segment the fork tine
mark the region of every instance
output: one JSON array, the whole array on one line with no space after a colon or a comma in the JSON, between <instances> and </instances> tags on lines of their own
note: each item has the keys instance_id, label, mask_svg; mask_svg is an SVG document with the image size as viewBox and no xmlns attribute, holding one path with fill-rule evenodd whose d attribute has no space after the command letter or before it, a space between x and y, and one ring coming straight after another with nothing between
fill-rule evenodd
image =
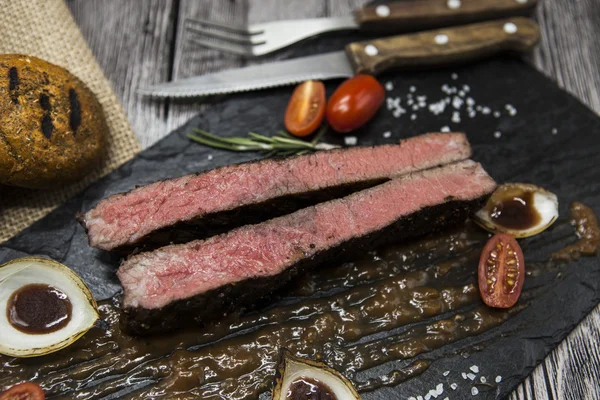
<instances>
[{"instance_id":1,"label":"fork tine","mask_svg":"<svg viewBox=\"0 0 600 400\"><path fill-rule=\"evenodd\" d=\"M254 35L264 32L260 30L254 30L248 27L240 25L219 22L202 19L196 19L188 17L185 19L186 23L199 24L228 31L237 33L243 35Z\"/></svg>"},{"instance_id":2,"label":"fork tine","mask_svg":"<svg viewBox=\"0 0 600 400\"><path fill-rule=\"evenodd\" d=\"M193 33L199 34L203 36L220 39L226 41L230 43L234 43L251 46L252 45L263 44L253 40L248 36L236 36L232 33L225 33L217 31L209 30L201 27L197 27L187 26L186 30Z\"/></svg>"},{"instance_id":3,"label":"fork tine","mask_svg":"<svg viewBox=\"0 0 600 400\"><path fill-rule=\"evenodd\" d=\"M201 39L197 38L190 38L189 41L194 44L209 48L244 56L253 56L252 50L251 46L246 46L239 44L220 42L215 42Z\"/></svg>"}]
</instances>

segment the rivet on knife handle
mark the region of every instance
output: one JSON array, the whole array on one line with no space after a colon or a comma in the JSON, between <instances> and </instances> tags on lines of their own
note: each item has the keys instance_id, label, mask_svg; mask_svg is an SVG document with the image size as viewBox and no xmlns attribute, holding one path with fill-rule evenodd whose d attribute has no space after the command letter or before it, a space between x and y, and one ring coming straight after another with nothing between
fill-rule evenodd
<instances>
[{"instance_id":1,"label":"rivet on knife handle","mask_svg":"<svg viewBox=\"0 0 600 400\"><path fill-rule=\"evenodd\" d=\"M411 34L402 35L369 41L351 43L346 48L346 53L351 62L356 73L378 74L390 69L410 69L449 65L462 63L490 56L501 52L512 51L523 52L531 50L539 38L539 29L533 20L521 17L511 18L455 27L434 30Z\"/></svg>"},{"instance_id":2,"label":"rivet on knife handle","mask_svg":"<svg viewBox=\"0 0 600 400\"><path fill-rule=\"evenodd\" d=\"M360 25L361 29L380 32L396 32L411 31L455 25L528 14L536 5L538 0L412 0L407 1L400 1L361 8L355 14L355 20Z\"/></svg>"}]
</instances>

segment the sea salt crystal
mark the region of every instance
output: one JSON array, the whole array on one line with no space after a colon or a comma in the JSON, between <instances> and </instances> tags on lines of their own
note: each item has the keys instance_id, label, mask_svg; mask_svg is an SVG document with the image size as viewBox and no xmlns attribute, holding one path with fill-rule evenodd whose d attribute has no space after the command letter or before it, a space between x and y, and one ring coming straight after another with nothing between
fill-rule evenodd
<instances>
[{"instance_id":1,"label":"sea salt crystal","mask_svg":"<svg viewBox=\"0 0 600 400\"><path fill-rule=\"evenodd\" d=\"M466 95L465 91L461 90L460 91L459 89L458 94L460 97L464 97Z\"/></svg>"},{"instance_id":2,"label":"sea salt crystal","mask_svg":"<svg viewBox=\"0 0 600 400\"><path fill-rule=\"evenodd\" d=\"M552 130L552 134L555 135L557 135L558 131L557 128L553 128Z\"/></svg>"},{"instance_id":3,"label":"sea salt crystal","mask_svg":"<svg viewBox=\"0 0 600 400\"><path fill-rule=\"evenodd\" d=\"M449 94L450 90L450 88L448 84L444 84L441 86L441 90L446 93Z\"/></svg>"},{"instance_id":4,"label":"sea salt crystal","mask_svg":"<svg viewBox=\"0 0 600 400\"><path fill-rule=\"evenodd\" d=\"M468 97L466 100L467 105L470 106L471 106L475 105L475 101L472 97Z\"/></svg>"},{"instance_id":5,"label":"sea salt crystal","mask_svg":"<svg viewBox=\"0 0 600 400\"><path fill-rule=\"evenodd\" d=\"M463 84L462 90L466 92L470 92L470 86L465 84L464 86Z\"/></svg>"},{"instance_id":6,"label":"sea salt crystal","mask_svg":"<svg viewBox=\"0 0 600 400\"><path fill-rule=\"evenodd\" d=\"M496 375L495 381L496 383L500 383L502 380L502 378L499 374L497 377Z\"/></svg>"},{"instance_id":7,"label":"sea salt crystal","mask_svg":"<svg viewBox=\"0 0 600 400\"><path fill-rule=\"evenodd\" d=\"M406 113L406 110L403 108L399 106L393 111L393 115L395 118L399 118L402 114Z\"/></svg>"},{"instance_id":8,"label":"sea salt crystal","mask_svg":"<svg viewBox=\"0 0 600 400\"><path fill-rule=\"evenodd\" d=\"M423 397L421 396L417 396L417 400L423 400Z\"/></svg>"},{"instance_id":9,"label":"sea salt crystal","mask_svg":"<svg viewBox=\"0 0 600 400\"><path fill-rule=\"evenodd\" d=\"M353 146L357 145L357 137L353 136L346 136L344 139L345 144L348 146Z\"/></svg>"},{"instance_id":10,"label":"sea salt crystal","mask_svg":"<svg viewBox=\"0 0 600 400\"><path fill-rule=\"evenodd\" d=\"M506 104L505 107L505 108L508 112L510 116L513 116L517 114L517 111L515 107L514 106L510 104Z\"/></svg>"},{"instance_id":11,"label":"sea salt crystal","mask_svg":"<svg viewBox=\"0 0 600 400\"><path fill-rule=\"evenodd\" d=\"M386 138L390 138L392 134L391 131L387 131L383 133L383 137Z\"/></svg>"},{"instance_id":12,"label":"sea salt crystal","mask_svg":"<svg viewBox=\"0 0 600 400\"><path fill-rule=\"evenodd\" d=\"M494 111L493 114L494 117L499 118L501 115L502 114L498 111Z\"/></svg>"},{"instance_id":13,"label":"sea salt crystal","mask_svg":"<svg viewBox=\"0 0 600 400\"><path fill-rule=\"evenodd\" d=\"M499 131L495 131L497 132L494 132L494 136L497 140L498 139L502 136L502 133Z\"/></svg>"},{"instance_id":14,"label":"sea salt crystal","mask_svg":"<svg viewBox=\"0 0 600 400\"><path fill-rule=\"evenodd\" d=\"M479 393L479 390L476 388L478 387L472 387L471 389L471 393L474 397L475 396Z\"/></svg>"},{"instance_id":15,"label":"sea salt crystal","mask_svg":"<svg viewBox=\"0 0 600 400\"><path fill-rule=\"evenodd\" d=\"M411 86L409 90L413 93L416 92L416 88L415 86Z\"/></svg>"},{"instance_id":16,"label":"sea salt crystal","mask_svg":"<svg viewBox=\"0 0 600 400\"><path fill-rule=\"evenodd\" d=\"M408 400L418 400L416 398L411 396L411 397L408 398Z\"/></svg>"},{"instance_id":17,"label":"sea salt crystal","mask_svg":"<svg viewBox=\"0 0 600 400\"><path fill-rule=\"evenodd\" d=\"M385 87L387 91L389 91L393 90L394 87L392 82L391 81L387 81L389 82L386 82Z\"/></svg>"},{"instance_id":18,"label":"sea salt crystal","mask_svg":"<svg viewBox=\"0 0 600 400\"><path fill-rule=\"evenodd\" d=\"M472 110L470 110L468 114L470 118L474 118L476 116L476 112Z\"/></svg>"},{"instance_id":19,"label":"sea salt crystal","mask_svg":"<svg viewBox=\"0 0 600 400\"><path fill-rule=\"evenodd\" d=\"M442 394L444 389L443 388L443 383L441 383L436 386L436 392L439 396L440 395Z\"/></svg>"},{"instance_id":20,"label":"sea salt crystal","mask_svg":"<svg viewBox=\"0 0 600 400\"><path fill-rule=\"evenodd\" d=\"M467 379L467 374L464 372L461 373L463 379L467 380L465 379Z\"/></svg>"},{"instance_id":21,"label":"sea salt crystal","mask_svg":"<svg viewBox=\"0 0 600 400\"><path fill-rule=\"evenodd\" d=\"M424 397L424 400L430 400L432 396L431 393L427 393Z\"/></svg>"},{"instance_id":22,"label":"sea salt crystal","mask_svg":"<svg viewBox=\"0 0 600 400\"><path fill-rule=\"evenodd\" d=\"M479 373L479 367L476 365L474 365L470 367L470 370L474 373Z\"/></svg>"},{"instance_id":23,"label":"sea salt crystal","mask_svg":"<svg viewBox=\"0 0 600 400\"><path fill-rule=\"evenodd\" d=\"M213 159L213 155L211 154L210 153L207 157L208 161L214 160Z\"/></svg>"},{"instance_id":24,"label":"sea salt crystal","mask_svg":"<svg viewBox=\"0 0 600 400\"><path fill-rule=\"evenodd\" d=\"M469 379L473 381L476 377L476 375L472 373L468 373L467 376Z\"/></svg>"},{"instance_id":25,"label":"sea salt crystal","mask_svg":"<svg viewBox=\"0 0 600 400\"><path fill-rule=\"evenodd\" d=\"M407 101L407 105L409 106L413 105L414 101L413 100L409 98Z\"/></svg>"},{"instance_id":26,"label":"sea salt crystal","mask_svg":"<svg viewBox=\"0 0 600 400\"><path fill-rule=\"evenodd\" d=\"M456 80L458 79L458 75L456 73L452 73L451 75L451 79Z\"/></svg>"},{"instance_id":27,"label":"sea salt crystal","mask_svg":"<svg viewBox=\"0 0 600 400\"><path fill-rule=\"evenodd\" d=\"M441 132L450 132L450 128L448 126L444 126L441 128Z\"/></svg>"},{"instance_id":28,"label":"sea salt crystal","mask_svg":"<svg viewBox=\"0 0 600 400\"><path fill-rule=\"evenodd\" d=\"M487 115L491 113L491 109L488 107L483 107L481 111L482 111L482 114Z\"/></svg>"},{"instance_id":29,"label":"sea salt crystal","mask_svg":"<svg viewBox=\"0 0 600 400\"><path fill-rule=\"evenodd\" d=\"M453 383L449 386L453 389L451 390L456 390L458 386L456 383Z\"/></svg>"},{"instance_id":30,"label":"sea salt crystal","mask_svg":"<svg viewBox=\"0 0 600 400\"><path fill-rule=\"evenodd\" d=\"M464 102L460 97L456 96L455 95L452 101L452 106L456 109L460 109L464 103Z\"/></svg>"},{"instance_id":31,"label":"sea salt crystal","mask_svg":"<svg viewBox=\"0 0 600 400\"><path fill-rule=\"evenodd\" d=\"M412 114L411 116L411 120L413 120L413 121L417 119L417 115L416 114Z\"/></svg>"},{"instance_id":32,"label":"sea salt crystal","mask_svg":"<svg viewBox=\"0 0 600 400\"><path fill-rule=\"evenodd\" d=\"M478 105L474 108L478 111L481 111L482 110L482 106Z\"/></svg>"},{"instance_id":33,"label":"sea salt crystal","mask_svg":"<svg viewBox=\"0 0 600 400\"><path fill-rule=\"evenodd\" d=\"M482 376L480 378L481 383L486 383L487 381L486 377Z\"/></svg>"},{"instance_id":34,"label":"sea salt crystal","mask_svg":"<svg viewBox=\"0 0 600 400\"><path fill-rule=\"evenodd\" d=\"M451 119L453 123L460 123L461 119L460 120L460 115L458 111L454 111L452 115L452 119Z\"/></svg>"},{"instance_id":35,"label":"sea salt crystal","mask_svg":"<svg viewBox=\"0 0 600 400\"><path fill-rule=\"evenodd\" d=\"M400 107L401 98L399 97L393 98L389 98L389 96L386 100L386 103L388 110L394 109Z\"/></svg>"},{"instance_id":36,"label":"sea salt crystal","mask_svg":"<svg viewBox=\"0 0 600 400\"><path fill-rule=\"evenodd\" d=\"M430 112L434 114L434 115L438 115L444 112L446 105L446 104L443 100L437 101L439 102L429 104L428 108Z\"/></svg>"},{"instance_id":37,"label":"sea salt crystal","mask_svg":"<svg viewBox=\"0 0 600 400\"><path fill-rule=\"evenodd\" d=\"M419 105L415 104L416 105L413 105L412 109L415 111L419 110Z\"/></svg>"},{"instance_id":38,"label":"sea salt crystal","mask_svg":"<svg viewBox=\"0 0 600 400\"><path fill-rule=\"evenodd\" d=\"M450 372L451 371L445 371L444 373L443 371L443 376L448 376Z\"/></svg>"}]
</instances>

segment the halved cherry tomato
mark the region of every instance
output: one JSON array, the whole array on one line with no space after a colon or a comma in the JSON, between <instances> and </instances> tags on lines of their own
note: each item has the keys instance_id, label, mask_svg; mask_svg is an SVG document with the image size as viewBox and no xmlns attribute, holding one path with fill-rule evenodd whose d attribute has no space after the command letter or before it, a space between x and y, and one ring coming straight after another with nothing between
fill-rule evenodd
<instances>
[{"instance_id":1,"label":"halved cherry tomato","mask_svg":"<svg viewBox=\"0 0 600 400\"><path fill-rule=\"evenodd\" d=\"M325 94L325 88L322 82L310 80L303 83L296 87L288 104L285 115L284 122L286 129L292 134L299 137L310 135L320 126L325 114L326 99Z\"/></svg>"},{"instance_id":2,"label":"halved cherry tomato","mask_svg":"<svg viewBox=\"0 0 600 400\"><path fill-rule=\"evenodd\" d=\"M479 260L478 276L479 288L482 299L489 306L499 308L508 308L513 306L517 301L520 295L523 285L525 274L525 265L522 250L515 238L507 234L499 233L490 238L483 250Z\"/></svg>"},{"instance_id":3,"label":"halved cherry tomato","mask_svg":"<svg viewBox=\"0 0 600 400\"><path fill-rule=\"evenodd\" d=\"M373 76L367 75L357 75L345 81L338 87L329 100L327 106L326 118L330 126L336 131L342 133L349 132L360 127L369 121L377 113L385 98L385 91L383 87Z\"/></svg>"},{"instance_id":4,"label":"halved cherry tomato","mask_svg":"<svg viewBox=\"0 0 600 400\"><path fill-rule=\"evenodd\" d=\"M18 384L5 391L0 394L0 400L44 400L45 398L44 392L40 386L34 383L30 382L23 382L25 383Z\"/></svg>"}]
</instances>

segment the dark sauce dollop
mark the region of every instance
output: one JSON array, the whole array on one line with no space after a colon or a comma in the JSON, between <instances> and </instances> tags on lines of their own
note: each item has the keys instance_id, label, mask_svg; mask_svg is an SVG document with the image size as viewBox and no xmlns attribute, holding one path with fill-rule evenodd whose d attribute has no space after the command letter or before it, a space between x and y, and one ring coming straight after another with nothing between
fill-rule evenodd
<instances>
[{"instance_id":1,"label":"dark sauce dollop","mask_svg":"<svg viewBox=\"0 0 600 400\"><path fill-rule=\"evenodd\" d=\"M286 399L295 400L338 400L332 389L324 383L318 380L310 378L303 378L291 382L286 398Z\"/></svg>"},{"instance_id":2,"label":"dark sauce dollop","mask_svg":"<svg viewBox=\"0 0 600 400\"><path fill-rule=\"evenodd\" d=\"M523 230L531 228L540 223L541 217L534 205L534 192L515 189L507 189L494 195L494 201L490 210L490 218L498 225L508 229L519 230Z\"/></svg>"},{"instance_id":3,"label":"dark sauce dollop","mask_svg":"<svg viewBox=\"0 0 600 400\"><path fill-rule=\"evenodd\" d=\"M6 312L8 321L16 329L24 333L31 334L44 334L56 331L66 326L70 322L72 311L72 305L66 294L54 287L46 284L30 284L22 287L13 293L8 300Z\"/></svg>"}]
</instances>

